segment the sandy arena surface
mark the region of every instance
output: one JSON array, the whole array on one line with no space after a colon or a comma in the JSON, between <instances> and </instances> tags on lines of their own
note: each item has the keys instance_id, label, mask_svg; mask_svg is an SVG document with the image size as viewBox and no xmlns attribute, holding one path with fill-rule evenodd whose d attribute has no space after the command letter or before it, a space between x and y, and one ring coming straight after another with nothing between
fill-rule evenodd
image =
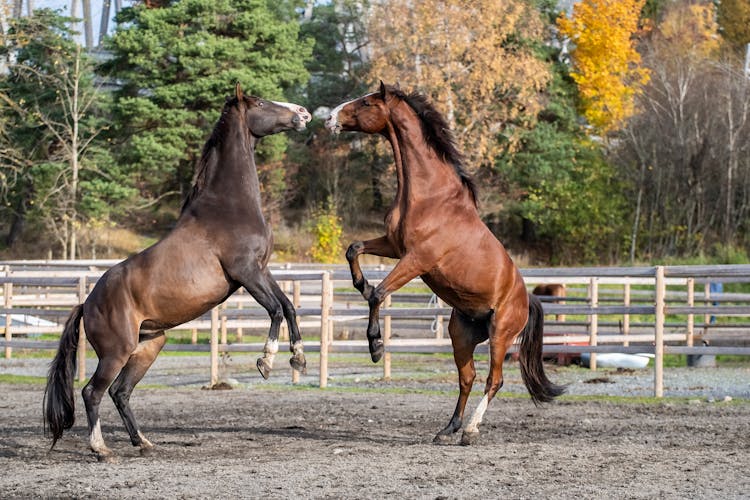
<instances>
[{"instance_id":1,"label":"sandy arena surface","mask_svg":"<svg viewBox=\"0 0 750 500\"><path fill-rule=\"evenodd\" d=\"M378 379L376 368L336 365L329 390L315 389L313 372L297 388L288 384L284 370L274 373L271 383L259 381L249 358L235 361L228 375L239 378L233 390L203 390L199 381L206 374L204 358L161 357L131 401L145 435L158 446L154 454L144 458L131 445L109 398L102 402L103 437L118 455L118 464L99 463L89 451L82 401L77 395L77 420L51 453L41 427L42 384L1 383L0 498L30 497L79 498L521 498L750 498L750 401L746 397L750 382L747 368L732 372L737 380L717 391L713 383L695 387L686 399L668 398L659 403L570 397L537 409L528 398L515 396L522 391L513 366L506 370L506 387L486 413L479 443L468 447L455 445L432 445L433 435L447 423L456 401L455 376L448 359L433 360L431 375L420 372L419 363L396 363L393 371L406 375L387 382ZM648 387L650 372L628 373L550 368L552 380L569 383L572 394L585 394L589 388L615 393L642 377ZM2 364L3 374L39 370L46 362L19 359ZM471 412L480 399L482 382L478 381L468 407ZM704 379L722 371L702 371ZM201 368L193 373L184 363ZM667 393L674 386L667 378Z\"/></svg>"}]
</instances>

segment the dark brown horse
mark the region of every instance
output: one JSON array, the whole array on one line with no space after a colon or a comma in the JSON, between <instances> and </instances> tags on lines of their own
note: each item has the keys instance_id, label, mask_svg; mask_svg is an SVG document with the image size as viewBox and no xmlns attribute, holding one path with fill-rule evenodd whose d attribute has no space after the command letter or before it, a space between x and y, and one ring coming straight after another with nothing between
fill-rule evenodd
<instances>
[{"instance_id":1,"label":"dark brown horse","mask_svg":"<svg viewBox=\"0 0 750 500\"><path fill-rule=\"evenodd\" d=\"M381 82L379 91L340 105L333 110L325 125L332 131L359 131L370 134L381 134L389 141L393 149L398 184L396 197L385 219L386 235L372 240L355 242L346 250L354 285L369 303L370 311L367 333L372 360L377 363L383 352L379 323L379 309L386 296L418 276L441 298L453 307L449 329L459 375L460 393L454 413L448 425L435 438L436 442L446 441L462 427L465 406L476 375L473 356L476 345L489 339L490 370L482 400L463 431L461 442L470 445L478 435L478 426L489 403L503 384L502 365L507 350L520 333L520 357L522 377L535 403L550 401L563 392L563 388L550 382L544 372L542 360L542 308L539 300L528 294L521 275L501 244L481 221L477 211L475 186L462 164L462 160L446 122L422 94L407 94ZM375 288L364 278L357 257L363 254L400 259L390 274Z\"/></svg>"},{"instance_id":2,"label":"dark brown horse","mask_svg":"<svg viewBox=\"0 0 750 500\"><path fill-rule=\"evenodd\" d=\"M242 286L269 312L271 324L263 355L257 363L263 377L267 378L277 351L280 322L285 318L290 332L291 365L303 371L305 360L294 308L272 277L266 266L272 250L272 234L263 217L260 202L259 182L254 159L255 145L261 137L290 129L303 130L312 117L303 107L244 95L238 83L235 97L229 98L197 165L195 183L184 204L175 228L161 241L111 268L101 278L84 303L74 308L65 326L58 351L51 365L45 396L45 416L54 444L74 422L74 402L73 383L80 321L82 317L86 336L99 358L98 366L82 392L87 414L91 449L104 461L113 455L102 439L99 417L99 406L104 393L108 389L134 445L147 453L153 446L139 430L129 404L130 393L152 364L166 341L164 331L197 317L219 304Z\"/></svg>"}]
</instances>

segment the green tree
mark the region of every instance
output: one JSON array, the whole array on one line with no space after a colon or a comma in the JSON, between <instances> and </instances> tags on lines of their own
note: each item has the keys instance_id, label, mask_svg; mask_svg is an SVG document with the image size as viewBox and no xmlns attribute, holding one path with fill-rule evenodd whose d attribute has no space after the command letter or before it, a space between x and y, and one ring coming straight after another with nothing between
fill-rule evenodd
<instances>
[{"instance_id":1,"label":"green tree","mask_svg":"<svg viewBox=\"0 0 750 500\"><path fill-rule=\"evenodd\" d=\"M621 235L624 228L626 205L614 168L608 163L602 146L591 141L578 123L576 87L561 64L555 62L552 67L553 78L547 90L547 106L539 114L536 126L521 136L519 149L514 154L499 156L497 167L508 185L511 200L504 205L502 216L510 228L515 228L521 235L520 245L525 249L535 249L537 258L557 264L606 263L617 261L623 246ZM556 60L555 52L547 48L549 61ZM515 239L513 235L509 235L509 242Z\"/></svg>"},{"instance_id":2,"label":"green tree","mask_svg":"<svg viewBox=\"0 0 750 500\"><path fill-rule=\"evenodd\" d=\"M248 93L278 100L308 79L308 73L304 65L311 53L313 41L300 36L297 8L301 2L281 0L184 0L167 2L163 7L150 9L145 4L123 9L118 16L118 28L106 45L115 57L102 67L104 74L120 83L121 87L115 94L116 126L112 138L120 143L118 158L138 176L143 195L154 198L181 191L190 185L194 166L203 144L220 111L224 98L239 80ZM261 143L261 154L270 159L278 159L285 149L286 137L282 134L268 138ZM278 187L267 192L280 193Z\"/></svg>"},{"instance_id":3,"label":"green tree","mask_svg":"<svg viewBox=\"0 0 750 500\"><path fill-rule=\"evenodd\" d=\"M75 258L77 253L77 233L90 218L106 218L118 201L132 195L127 182L117 170L102 143L101 133L107 125L105 94L100 93L94 81L93 63L72 39L72 34L68 28L71 20L51 10L37 10L33 16L12 20L3 51L8 70L0 79L1 110L4 126L0 156L7 221L11 219L8 243L16 241L26 220L57 240L63 257Z\"/></svg>"}]
</instances>

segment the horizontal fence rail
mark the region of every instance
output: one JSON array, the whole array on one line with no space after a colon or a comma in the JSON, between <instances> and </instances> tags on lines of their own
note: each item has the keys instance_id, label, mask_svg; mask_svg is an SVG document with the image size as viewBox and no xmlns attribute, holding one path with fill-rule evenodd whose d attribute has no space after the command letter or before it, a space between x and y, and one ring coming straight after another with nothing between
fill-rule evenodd
<instances>
[{"instance_id":1,"label":"horizontal fence rail","mask_svg":"<svg viewBox=\"0 0 750 500\"><path fill-rule=\"evenodd\" d=\"M724 285L738 287L750 282L750 265L720 266L667 266L522 269L529 290L539 284L563 284L567 289L566 297L541 296L545 314L544 351L546 355L590 354L590 368L597 369L597 353L653 354L654 358L654 395L663 396L663 354L711 355L724 354L750 355L750 293L723 290ZM14 349L57 349L57 341L34 340L39 334L60 334L72 307L82 302L98 279L115 261L0 261L0 284L3 290L0 312L4 336L1 342L8 359ZM273 275L295 306L307 351L320 353L320 386L325 388L328 378L328 354L338 352L368 353L363 333L368 315L366 303L352 286L349 270L340 266L287 265L271 267ZM452 308L438 300L418 278L402 291L388 297L381 311L385 349L383 368L386 379L391 375L391 353L448 353L453 351L445 330ZM264 342L245 342L244 335L250 332L266 335L270 322L268 315L247 293L236 293L220 306L175 329L191 332L191 344L166 344L165 351L209 352L211 385L218 382L219 352L262 352ZM371 266L363 269L369 280L376 283L388 275L390 268ZM79 355L79 379L85 377L85 342ZM198 343L199 332L210 332L209 344ZM479 353L489 352L486 343L476 347ZM318 331L318 339L311 342L311 331Z\"/></svg>"}]
</instances>

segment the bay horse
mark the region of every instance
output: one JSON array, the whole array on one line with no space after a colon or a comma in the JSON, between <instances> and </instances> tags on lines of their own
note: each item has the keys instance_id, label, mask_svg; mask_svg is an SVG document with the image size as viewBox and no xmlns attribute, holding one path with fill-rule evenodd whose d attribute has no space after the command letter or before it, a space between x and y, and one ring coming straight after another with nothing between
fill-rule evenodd
<instances>
[{"instance_id":1,"label":"bay horse","mask_svg":"<svg viewBox=\"0 0 750 500\"><path fill-rule=\"evenodd\" d=\"M114 456L102 438L98 407L107 388L133 444L145 454L154 447L139 429L129 403L131 392L153 363L166 341L164 331L197 317L224 301L241 286L270 314L271 322L263 356L256 364L264 378L268 377L278 346L279 326L286 319L290 334L291 366L303 372L306 364L294 307L272 277L267 267L272 249L272 233L262 214L259 182L254 157L255 146L260 138L287 130L304 130L312 115L300 105L271 101L244 94L238 83L233 97L229 97L197 164L193 188L183 204L181 213L173 230L157 243L111 268L100 278L84 303L75 307L65 325L57 353L50 367L44 401L46 428L52 433L52 448L65 430L74 424L73 382L80 323L82 318L86 336L98 356L98 366L82 392L86 410L91 448L101 461L109 461Z\"/></svg>"},{"instance_id":2,"label":"bay horse","mask_svg":"<svg viewBox=\"0 0 750 500\"><path fill-rule=\"evenodd\" d=\"M449 331L459 378L459 398L451 419L435 438L436 443L447 442L462 427L465 407L476 375L473 354L477 344L489 339L490 369L482 399L462 433L461 444L470 444L478 440L478 427L489 404L503 383L502 366L506 351L520 334L520 367L523 380L535 404L550 401L564 392L564 388L551 383L545 374L542 359L542 337L543 313L539 300L527 293L523 278L504 248L479 218L475 183L463 166L463 159L445 120L424 95L416 92L406 94L397 87L387 86L381 81L379 91L342 104L332 110L325 124L331 132L354 131L382 135L392 145L397 177L397 194L385 218L385 235L375 239L351 243L346 253L354 285L369 303L368 344L373 363L380 359L384 350L379 323L379 308L387 296L418 276L443 300L453 308L449 324ZM358 259L363 253L399 260L387 277L375 287L369 284L361 270Z\"/></svg>"}]
</instances>

